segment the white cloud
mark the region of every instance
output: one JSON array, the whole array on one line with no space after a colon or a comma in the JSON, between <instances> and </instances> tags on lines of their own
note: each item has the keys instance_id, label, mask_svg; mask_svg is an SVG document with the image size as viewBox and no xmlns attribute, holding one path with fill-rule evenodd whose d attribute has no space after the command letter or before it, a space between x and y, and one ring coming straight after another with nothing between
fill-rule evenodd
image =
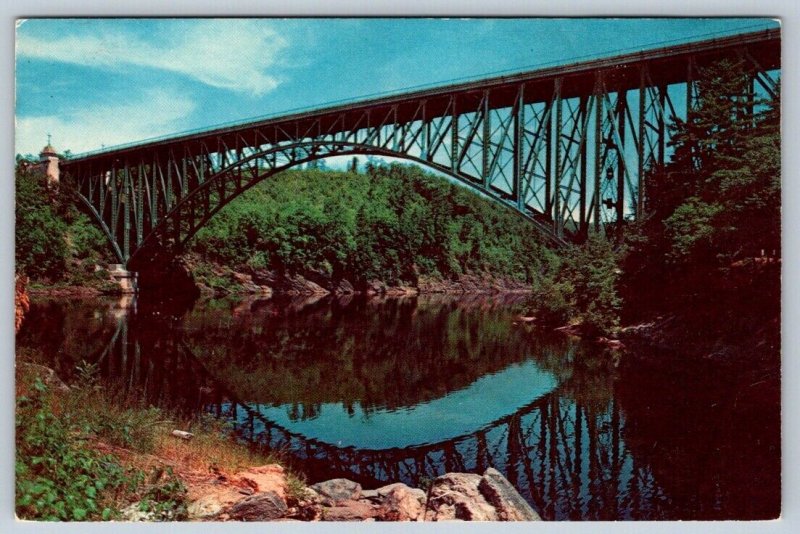
<instances>
[{"instance_id":1,"label":"white cloud","mask_svg":"<svg viewBox=\"0 0 800 534\"><path fill-rule=\"evenodd\" d=\"M281 80L274 71L289 44L287 39L272 27L273 21L234 19L165 21L145 38L120 25L115 32L107 25L88 26L95 32L44 39L22 33L18 34L17 51L18 57L27 57L115 70L133 66L152 68L178 73L195 79L210 86L248 93L259 96L277 87Z\"/></svg>"},{"instance_id":2,"label":"white cloud","mask_svg":"<svg viewBox=\"0 0 800 534\"><path fill-rule=\"evenodd\" d=\"M138 99L115 105L94 106L88 109L74 109L59 115L17 117L15 133L15 152L37 154L46 142L47 133L52 134L52 143L60 152L68 149L76 153L129 142L172 133L186 128L184 120L194 111L196 106L193 100L181 94L163 89L145 90Z\"/></svg>"}]
</instances>

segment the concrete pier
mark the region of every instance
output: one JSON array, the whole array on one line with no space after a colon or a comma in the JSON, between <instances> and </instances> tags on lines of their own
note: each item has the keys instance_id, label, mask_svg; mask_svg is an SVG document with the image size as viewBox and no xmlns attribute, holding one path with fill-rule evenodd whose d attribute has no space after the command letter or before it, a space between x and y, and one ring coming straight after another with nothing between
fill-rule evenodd
<instances>
[{"instance_id":1,"label":"concrete pier","mask_svg":"<svg viewBox=\"0 0 800 534\"><path fill-rule=\"evenodd\" d=\"M119 285L122 293L125 294L134 294L138 291L137 274L136 272L126 270L122 264L111 264L109 267L109 272L112 280Z\"/></svg>"}]
</instances>

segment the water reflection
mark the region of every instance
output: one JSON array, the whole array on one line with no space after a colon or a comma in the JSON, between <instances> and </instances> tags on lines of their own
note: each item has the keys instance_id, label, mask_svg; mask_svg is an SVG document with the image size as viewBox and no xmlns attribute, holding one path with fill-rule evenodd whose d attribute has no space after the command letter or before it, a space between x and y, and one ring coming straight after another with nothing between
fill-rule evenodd
<instances>
[{"instance_id":1,"label":"water reflection","mask_svg":"<svg viewBox=\"0 0 800 534\"><path fill-rule=\"evenodd\" d=\"M141 301L130 307L111 302L35 302L17 341L23 350L36 348L67 377L81 359L97 362L104 376L122 390L142 395L148 402L191 414L206 410L233 421L238 436L257 445L284 452L314 480L344 476L372 486L397 479L415 485L447 471L481 471L490 465L501 470L546 519L626 519L763 517L779 505L775 493L760 494L740 479L755 471L741 465L744 455L772 477L775 471L775 439L729 409L723 414L711 406L726 394L724 390L698 396L684 391L698 385L652 373L620 375L611 356L562 337L549 337L526 326L513 324L515 302L483 298L457 299L438 297L414 299L213 300L201 303L173 303L169 306ZM720 431L733 421L737 434ZM664 399L688 399L678 407Z\"/></svg>"}]
</instances>

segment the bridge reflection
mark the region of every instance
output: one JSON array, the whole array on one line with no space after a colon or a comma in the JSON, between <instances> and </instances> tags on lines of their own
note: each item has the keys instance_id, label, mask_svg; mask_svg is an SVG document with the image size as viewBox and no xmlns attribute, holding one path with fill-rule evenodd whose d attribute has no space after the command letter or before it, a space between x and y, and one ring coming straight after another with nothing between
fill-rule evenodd
<instances>
[{"instance_id":1,"label":"bridge reflection","mask_svg":"<svg viewBox=\"0 0 800 534\"><path fill-rule=\"evenodd\" d=\"M206 411L230 421L237 436L256 447L280 452L312 481L343 476L373 487L397 479L416 486L446 471L481 471L490 465L502 471L546 519L716 519L773 517L780 504L779 413L742 395L751 391L718 375L714 386L703 381L710 371L698 370L694 381L653 371L620 374L607 354L597 354L577 343L541 341L518 332L499 318L503 307L478 300L460 307L447 301L418 302L413 299L386 304L313 302L219 302L164 307L141 301L135 307L67 302L35 303L17 339L21 351L37 348L66 379L82 358L97 363L109 390L191 417ZM342 444L297 430L335 404L369 414L408 409L469 387L481 378L517 368L529 361L556 378L555 389L518 386L520 396L530 394L530 400L513 405L496 417L441 440L418 440L419 445L384 447L370 445L368 440ZM253 351L260 346L302 346L315 338L323 345L338 339L341 359L331 364L332 352L303 356L290 350L259 359ZM438 359L448 362L427 376L447 378L444 389L394 386L392 381L424 384L420 374ZM438 343L422 344L417 366L401 360L402 350L415 347L414 336L427 339L426 329L436 329ZM260 380L261 374L295 377L280 390L281 379ZM359 377L357 362L372 362L367 378ZM358 331L359 340L342 343L345 331ZM508 339L512 349L503 354L494 341ZM289 415L279 422L269 416L279 407ZM519 356L517 342L533 347L527 356ZM381 383L380 391L365 381L368 377ZM719 404L736 394L738 403ZM302 396L315 392L312 402L303 402ZM373 317L376 327L358 318ZM482 331L472 318L481 317ZM372 344L381 350L364 352ZM314 354L318 345L306 346Z\"/></svg>"},{"instance_id":2,"label":"bridge reflection","mask_svg":"<svg viewBox=\"0 0 800 534\"><path fill-rule=\"evenodd\" d=\"M185 407L203 408L231 421L238 436L258 447L281 453L313 481L344 476L371 488L397 480L416 486L448 471L481 472L490 466L500 470L532 505L547 519L609 519L662 517L665 498L648 464L638 461L624 441L625 418L614 395L614 371L608 360L585 353L577 346L545 346L533 357L536 365L558 377L560 385L543 396L532 382L526 389L532 400L490 422L448 439L422 445L384 448L337 444L333 439L323 440L295 430L305 420L319 418L324 407L340 398L341 390L321 388L313 404L297 401L305 388L293 382L291 391L258 392L260 388L276 388L273 382L240 387L236 374L221 368L207 352L207 340L228 331L214 326L204 314L193 313L184 342L174 348L175 339L150 340L146 348L139 341L140 351L173 355L162 361L163 369L148 367L150 378L141 382L151 398L160 398L154 387L160 377L171 376L171 383L160 384L161 396L179 380L181 390L196 391L202 387L213 387L211 394L199 399L184 399ZM353 310L346 316L325 302L297 303L281 313L267 303L252 304L245 313L239 305L241 321L236 322L236 332L242 332L242 321L254 327L258 333L244 334L248 347L262 343L275 347L273 337L285 320L329 343L329 336L341 336L341 330L326 331L327 314L333 314L333 322L350 320ZM443 316L414 302L393 301L388 307L375 305L364 313L379 315L380 330L401 341L404 351L413 343L404 328L412 314L423 324L428 313L437 329L446 332L441 323L445 317L461 331L470 331L472 315L454 316L452 311ZM478 359L488 347L495 352L490 338L473 335L473 346L461 339L453 345L445 333L439 338L445 348L428 347L434 357L442 359L455 346L462 357L472 362L471 351ZM421 401L429 402L434 393L390 391L378 405L393 411ZM248 372L255 375L306 376L291 363L270 361L270 368L252 367L252 353ZM358 322L358 328L365 340L381 347L381 355L367 354L369 360L392 361L393 345L383 338L375 339L371 328ZM322 353L322 362L303 360L297 363L312 369L333 383L344 380L329 363L330 355ZM499 358L494 365L477 371L498 373L521 365L515 358ZM278 407L292 411L282 425L266 415ZM449 384L451 388L467 388L476 377L467 373ZM480 299L470 305L481 308L480 320L491 320L491 306ZM233 367L245 365L232 352L217 348ZM374 418L375 398L365 406ZM292 342L303 346L304 340L295 336ZM389 379L377 377L387 390ZM267 323L259 314L273 319ZM276 323L275 312L283 317Z\"/></svg>"},{"instance_id":3,"label":"bridge reflection","mask_svg":"<svg viewBox=\"0 0 800 534\"><path fill-rule=\"evenodd\" d=\"M414 447L375 449L341 447L296 433L264 417L259 406L228 401L215 404L212 409L217 415L233 420L238 436L288 455L315 478L346 477L372 487L398 480L417 486L448 471L481 472L490 466L500 470L521 493L546 519L636 519L661 517L661 500L666 500L649 467L638 463L622 439L624 421L618 404L612 400L600 409L575 401L558 389L473 432L440 442Z\"/></svg>"}]
</instances>

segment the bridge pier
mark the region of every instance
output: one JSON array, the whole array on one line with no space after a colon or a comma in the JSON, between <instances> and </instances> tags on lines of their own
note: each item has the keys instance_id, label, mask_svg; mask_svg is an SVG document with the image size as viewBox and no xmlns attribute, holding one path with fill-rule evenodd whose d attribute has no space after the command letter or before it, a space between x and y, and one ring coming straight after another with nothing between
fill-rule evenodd
<instances>
[{"instance_id":1,"label":"bridge pier","mask_svg":"<svg viewBox=\"0 0 800 534\"><path fill-rule=\"evenodd\" d=\"M119 286L122 293L125 294L135 294L138 290L138 274L135 272L126 270L123 264L111 264L109 267L109 272L112 280Z\"/></svg>"}]
</instances>

